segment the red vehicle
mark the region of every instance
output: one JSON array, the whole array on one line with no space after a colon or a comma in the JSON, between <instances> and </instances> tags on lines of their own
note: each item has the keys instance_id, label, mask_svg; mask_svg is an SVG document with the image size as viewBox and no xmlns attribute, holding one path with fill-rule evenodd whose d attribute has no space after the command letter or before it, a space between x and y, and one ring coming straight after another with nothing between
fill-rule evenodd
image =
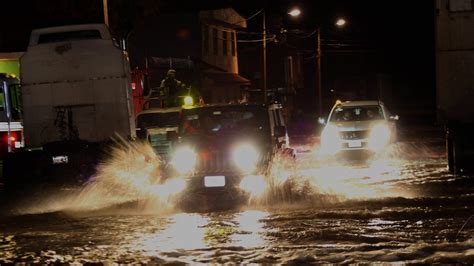
<instances>
[{"instance_id":1,"label":"red vehicle","mask_svg":"<svg viewBox=\"0 0 474 266\"><path fill-rule=\"evenodd\" d=\"M137 68L132 71L131 75L132 81L132 92L133 98L134 112L135 118L144 108L145 100L144 98L146 77L147 71L142 69Z\"/></svg>"}]
</instances>

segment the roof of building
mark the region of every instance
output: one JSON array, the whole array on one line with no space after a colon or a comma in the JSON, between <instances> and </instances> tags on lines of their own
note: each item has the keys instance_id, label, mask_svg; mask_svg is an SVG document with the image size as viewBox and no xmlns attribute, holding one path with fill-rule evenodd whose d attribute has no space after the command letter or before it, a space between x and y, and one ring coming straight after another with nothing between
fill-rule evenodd
<instances>
[{"instance_id":1,"label":"roof of building","mask_svg":"<svg viewBox=\"0 0 474 266\"><path fill-rule=\"evenodd\" d=\"M207 21L212 21L218 24L222 23L230 27L237 28L247 28L247 22L245 18L240 15L237 11L232 8L219 8L221 9L204 10L199 12L199 19Z\"/></svg>"}]
</instances>

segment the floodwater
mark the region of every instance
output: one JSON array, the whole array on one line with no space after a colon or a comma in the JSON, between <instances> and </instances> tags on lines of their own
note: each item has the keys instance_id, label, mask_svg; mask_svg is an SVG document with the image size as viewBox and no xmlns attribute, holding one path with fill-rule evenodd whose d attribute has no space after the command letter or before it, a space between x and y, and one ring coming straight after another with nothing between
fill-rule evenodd
<instances>
[{"instance_id":1,"label":"floodwater","mask_svg":"<svg viewBox=\"0 0 474 266\"><path fill-rule=\"evenodd\" d=\"M113 161L90 183L79 189L37 193L17 200L20 204L7 207L0 219L0 262L65 263L280 263L364 263L368 262L395 263L474 263L474 183L472 178L452 175L447 172L443 148L439 143L400 142L389 149L385 154L365 162L351 161L342 163L320 157L317 151L300 149L296 165L282 167L283 163L275 163L272 178L274 186L261 195L256 195L244 206L227 211L185 212L175 208L173 194L182 186L177 182L154 186L147 183L156 174L155 159L147 148L130 152L117 152ZM123 170L117 172L117 165Z\"/></svg>"}]
</instances>

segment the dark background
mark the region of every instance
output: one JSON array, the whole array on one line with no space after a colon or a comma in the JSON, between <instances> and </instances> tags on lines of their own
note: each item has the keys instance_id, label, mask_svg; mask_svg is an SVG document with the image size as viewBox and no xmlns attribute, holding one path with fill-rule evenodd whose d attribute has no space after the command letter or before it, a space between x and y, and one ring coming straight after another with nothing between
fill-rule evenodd
<instances>
[{"instance_id":1,"label":"dark background","mask_svg":"<svg viewBox=\"0 0 474 266\"><path fill-rule=\"evenodd\" d=\"M338 77L346 75L386 76L392 89L388 105L393 111L409 117L416 115L421 118L434 119L435 98L434 55L434 2L426 0L422 1L371 1L367 0L289 1L278 0L266 1L225 1L135 0L109 0L110 26L114 36L118 39L127 37L135 28L148 28L153 26L147 24L148 18L171 12L194 12L198 10L231 6L246 18L265 8L266 12L268 34L276 34L276 40L268 43L268 86L272 88L284 85L281 77L284 69L283 58L288 54L300 53L303 73L303 84L297 93L300 100L297 104L304 110L313 111L316 94L314 78L315 68L315 35L310 35L317 26L321 26L322 49L323 53L322 62L323 93L327 110L332 102L331 92ZM31 29L35 28L76 23L102 22L102 0L19 0L2 2L2 11L0 23L0 52L11 52L22 51L26 49ZM252 81L255 87L260 86L261 41L254 43L239 43L240 74ZM261 39L262 17L260 13L248 21L248 28L242 30L255 34L239 33L238 39ZM299 19L290 19L287 13L292 6L297 6L304 12ZM344 29L337 29L333 23L339 15L347 19L348 23ZM297 29L306 34L280 34L282 28L293 30ZM149 35L150 40L160 38L160 33ZM141 58L133 58L132 62L141 62ZM129 38L132 47L134 38Z\"/></svg>"}]
</instances>

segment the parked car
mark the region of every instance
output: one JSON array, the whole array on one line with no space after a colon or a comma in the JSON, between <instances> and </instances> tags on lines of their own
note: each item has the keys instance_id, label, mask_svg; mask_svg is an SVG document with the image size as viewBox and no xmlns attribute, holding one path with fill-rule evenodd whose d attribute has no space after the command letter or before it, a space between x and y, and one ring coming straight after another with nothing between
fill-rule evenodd
<instances>
[{"instance_id":1,"label":"parked car","mask_svg":"<svg viewBox=\"0 0 474 266\"><path fill-rule=\"evenodd\" d=\"M333 107L326 122L323 118L321 121L325 126L321 134L321 151L325 154L334 154L342 152L359 151L367 151L371 153L376 153L381 151L391 143L395 142L397 138L397 133L396 122L398 119L398 115L392 115L381 101L350 101L342 102L338 101Z\"/></svg>"}]
</instances>

